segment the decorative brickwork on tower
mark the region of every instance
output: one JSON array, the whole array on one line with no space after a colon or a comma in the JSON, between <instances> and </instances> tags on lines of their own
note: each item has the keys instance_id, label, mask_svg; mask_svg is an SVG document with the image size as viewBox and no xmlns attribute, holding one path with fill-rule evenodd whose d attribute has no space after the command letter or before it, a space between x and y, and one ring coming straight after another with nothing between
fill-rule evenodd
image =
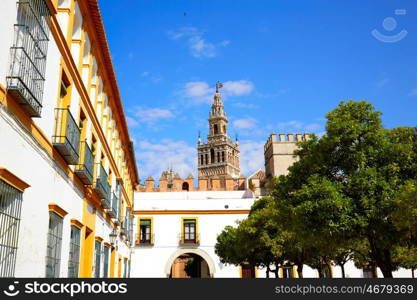
<instances>
[{"instance_id":1,"label":"decorative brickwork on tower","mask_svg":"<svg viewBox=\"0 0 417 300\"><path fill-rule=\"evenodd\" d=\"M198 143L198 178L201 179L206 178L208 182L208 188L218 189L215 185L218 178L220 182L220 188L225 188L227 178L231 178L238 179L240 176L240 153L238 141L232 141L227 134L228 119L224 109L224 105L219 90L223 85L220 83L216 83L216 92L214 96L214 101L212 105L208 120L209 124L209 133L207 137L207 143L203 142L199 136Z\"/></svg>"}]
</instances>

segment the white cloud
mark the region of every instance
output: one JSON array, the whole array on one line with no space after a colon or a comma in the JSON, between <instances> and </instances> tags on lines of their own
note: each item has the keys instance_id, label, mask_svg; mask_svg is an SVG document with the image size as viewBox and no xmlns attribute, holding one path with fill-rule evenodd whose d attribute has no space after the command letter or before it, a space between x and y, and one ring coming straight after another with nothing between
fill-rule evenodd
<instances>
[{"instance_id":1,"label":"white cloud","mask_svg":"<svg viewBox=\"0 0 417 300\"><path fill-rule=\"evenodd\" d=\"M170 110L158 108L143 108L139 107L135 112L134 115L139 118L139 120L145 123L153 123L161 119L169 119L174 117L174 115Z\"/></svg>"},{"instance_id":2,"label":"white cloud","mask_svg":"<svg viewBox=\"0 0 417 300\"><path fill-rule=\"evenodd\" d=\"M196 148L187 144L185 141L176 141L168 139L164 139L157 143L153 143L146 140L140 142L136 144L136 155L138 162L138 167L142 182L149 176L153 176L156 181L159 180L161 173L171 166L174 171L179 173L182 178L186 177L189 173L193 173L194 177L196 177L197 163L197 157Z\"/></svg>"},{"instance_id":3,"label":"white cloud","mask_svg":"<svg viewBox=\"0 0 417 300\"><path fill-rule=\"evenodd\" d=\"M243 95L251 93L253 91L254 87L253 83L251 81L243 80L239 80L237 81L228 81L223 84L223 90L225 94L230 95Z\"/></svg>"},{"instance_id":4,"label":"white cloud","mask_svg":"<svg viewBox=\"0 0 417 300\"><path fill-rule=\"evenodd\" d=\"M256 105L252 103L251 103L235 102L237 103L232 103L233 106L241 108L250 109L256 109L260 107Z\"/></svg>"},{"instance_id":5,"label":"white cloud","mask_svg":"<svg viewBox=\"0 0 417 300\"><path fill-rule=\"evenodd\" d=\"M291 120L293 121L283 122L281 122L277 125L279 129L301 129L303 127L303 123L299 121L295 120Z\"/></svg>"},{"instance_id":6,"label":"white cloud","mask_svg":"<svg viewBox=\"0 0 417 300\"><path fill-rule=\"evenodd\" d=\"M127 115L126 119L128 126L132 128L135 127L137 127L139 124L135 119L128 116Z\"/></svg>"},{"instance_id":7,"label":"white cloud","mask_svg":"<svg viewBox=\"0 0 417 300\"><path fill-rule=\"evenodd\" d=\"M238 119L233 122L233 126L237 129L252 129L256 127L257 123L257 121L253 118L247 117L249 118L246 118Z\"/></svg>"},{"instance_id":8,"label":"white cloud","mask_svg":"<svg viewBox=\"0 0 417 300\"><path fill-rule=\"evenodd\" d=\"M152 176L157 181L159 180L161 173L170 167L172 167L174 171L179 173L183 179L191 172L197 179L197 151L195 147L188 144L184 141L178 140L164 139L157 143L153 143L147 140L144 140L135 144L138 167L142 183L148 176ZM257 170L264 167L263 141L243 140L240 143L240 152L241 173L248 176Z\"/></svg>"},{"instance_id":9,"label":"white cloud","mask_svg":"<svg viewBox=\"0 0 417 300\"><path fill-rule=\"evenodd\" d=\"M183 39L181 38L186 38L191 55L198 58L202 57L211 58L217 56L219 47L227 47L230 43L229 39L216 44L211 42L204 38L204 33L194 27L183 27L178 30L174 31L168 31L168 35L171 39L176 40Z\"/></svg>"},{"instance_id":10,"label":"white cloud","mask_svg":"<svg viewBox=\"0 0 417 300\"><path fill-rule=\"evenodd\" d=\"M417 88L415 88L411 90L409 94L409 96L417 96Z\"/></svg>"},{"instance_id":11,"label":"white cloud","mask_svg":"<svg viewBox=\"0 0 417 300\"><path fill-rule=\"evenodd\" d=\"M278 131L287 132L302 132L315 133L322 132L324 128L322 124L318 123L306 123L296 120L290 120L292 121L278 123L277 126Z\"/></svg>"},{"instance_id":12,"label":"white cloud","mask_svg":"<svg viewBox=\"0 0 417 300\"><path fill-rule=\"evenodd\" d=\"M390 80L389 78L384 78L375 83L376 87L381 88L388 84Z\"/></svg>"},{"instance_id":13,"label":"white cloud","mask_svg":"<svg viewBox=\"0 0 417 300\"><path fill-rule=\"evenodd\" d=\"M240 143L240 153L241 173L247 176L251 175L251 174L259 169L264 169L264 142L260 141L246 140L241 140Z\"/></svg>"},{"instance_id":14,"label":"white cloud","mask_svg":"<svg viewBox=\"0 0 417 300\"><path fill-rule=\"evenodd\" d=\"M214 83L212 88L207 82L203 81L194 81L192 82L187 82L184 87L183 92L186 98L190 99L192 103L196 104L205 103L211 103L213 100L213 96L215 92ZM243 80L238 80L236 81L228 81L223 84L222 94L224 97L233 96L240 96L244 95L249 94L254 90L254 85L251 81Z\"/></svg>"}]
</instances>

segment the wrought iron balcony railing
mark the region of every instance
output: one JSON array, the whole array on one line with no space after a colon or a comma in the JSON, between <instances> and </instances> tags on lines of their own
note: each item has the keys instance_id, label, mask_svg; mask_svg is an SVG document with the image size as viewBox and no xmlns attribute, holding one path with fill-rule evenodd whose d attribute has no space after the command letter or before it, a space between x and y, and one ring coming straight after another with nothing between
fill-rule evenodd
<instances>
[{"instance_id":1,"label":"wrought iron balcony railing","mask_svg":"<svg viewBox=\"0 0 417 300\"><path fill-rule=\"evenodd\" d=\"M75 168L75 173L85 185L92 185L93 183L94 167L94 158L92 153L86 141L81 141L80 144L80 148L79 146L80 152L79 161Z\"/></svg>"},{"instance_id":2,"label":"wrought iron balcony railing","mask_svg":"<svg viewBox=\"0 0 417 300\"><path fill-rule=\"evenodd\" d=\"M154 244L154 233L150 234L140 234L140 233L136 235L136 239L135 244L139 246L153 246Z\"/></svg>"},{"instance_id":3,"label":"wrought iron balcony railing","mask_svg":"<svg viewBox=\"0 0 417 300\"><path fill-rule=\"evenodd\" d=\"M52 140L53 145L63 157L68 164L73 165L77 164L79 160L78 152L80 143L80 130L77 125L69 109L67 108L55 108L55 120L56 118L55 131Z\"/></svg>"},{"instance_id":4,"label":"wrought iron balcony railing","mask_svg":"<svg viewBox=\"0 0 417 300\"><path fill-rule=\"evenodd\" d=\"M11 63L7 78L7 90L31 117L41 117L41 111L45 77L45 70L49 35L48 18L51 16L49 10L44 0L36 0L28 1L18 0L18 12L16 22L14 26L14 37L13 44L10 50L10 61Z\"/></svg>"},{"instance_id":5,"label":"wrought iron balcony railing","mask_svg":"<svg viewBox=\"0 0 417 300\"><path fill-rule=\"evenodd\" d=\"M108 182L108 176L101 163L97 163L95 166L94 186L93 187L94 189L101 199L110 198L111 188Z\"/></svg>"},{"instance_id":6,"label":"wrought iron balcony railing","mask_svg":"<svg viewBox=\"0 0 417 300\"><path fill-rule=\"evenodd\" d=\"M111 218L117 218L118 216L118 201L119 201L117 197L115 192L112 192L111 195L111 204L110 208L107 213L108 213Z\"/></svg>"},{"instance_id":7,"label":"wrought iron balcony railing","mask_svg":"<svg viewBox=\"0 0 417 300\"><path fill-rule=\"evenodd\" d=\"M200 233L196 234L195 233L193 234L179 234L178 236L180 245L199 245L200 243Z\"/></svg>"}]
</instances>

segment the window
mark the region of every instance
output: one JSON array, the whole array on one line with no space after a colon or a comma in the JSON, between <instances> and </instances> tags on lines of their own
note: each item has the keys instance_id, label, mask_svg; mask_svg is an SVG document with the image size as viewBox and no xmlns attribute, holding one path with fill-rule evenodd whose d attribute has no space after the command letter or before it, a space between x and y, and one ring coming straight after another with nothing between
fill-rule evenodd
<instances>
[{"instance_id":1,"label":"window","mask_svg":"<svg viewBox=\"0 0 417 300\"><path fill-rule=\"evenodd\" d=\"M202 154L200 157L200 164L203 165L204 163L204 157Z\"/></svg>"},{"instance_id":2,"label":"window","mask_svg":"<svg viewBox=\"0 0 417 300\"><path fill-rule=\"evenodd\" d=\"M0 181L0 254L0 277L14 277L16 258L16 254L18 246L19 229L22 201L22 192L21 192L12 186L1 180Z\"/></svg>"},{"instance_id":3,"label":"window","mask_svg":"<svg viewBox=\"0 0 417 300\"><path fill-rule=\"evenodd\" d=\"M70 82L63 70L62 72L62 76L60 88L60 95L57 107L62 108L67 108L70 104L70 91L71 87Z\"/></svg>"},{"instance_id":4,"label":"window","mask_svg":"<svg viewBox=\"0 0 417 300\"><path fill-rule=\"evenodd\" d=\"M46 270L46 278L58 278L60 270L61 249L62 243L62 229L63 219L57 214L53 212L50 212L49 219L49 225L47 245Z\"/></svg>"},{"instance_id":5,"label":"window","mask_svg":"<svg viewBox=\"0 0 417 300\"><path fill-rule=\"evenodd\" d=\"M183 239L184 243L195 243L196 241L196 219L184 219L183 222Z\"/></svg>"},{"instance_id":6,"label":"window","mask_svg":"<svg viewBox=\"0 0 417 300\"><path fill-rule=\"evenodd\" d=\"M182 186L182 190L185 191L189 191L189 186L188 182L183 182Z\"/></svg>"},{"instance_id":7,"label":"window","mask_svg":"<svg viewBox=\"0 0 417 300\"><path fill-rule=\"evenodd\" d=\"M214 124L214 134L218 134L218 125L216 124Z\"/></svg>"},{"instance_id":8,"label":"window","mask_svg":"<svg viewBox=\"0 0 417 300\"><path fill-rule=\"evenodd\" d=\"M139 243L142 244L151 244L152 240L151 239L151 223L152 223L150 219L140 219L140 238Z\"/></svg>"},{"instance_id":9,"label":"window","mask_svg":"<svg viewBox=\"0 0 417 300\"><path fill-rule=\"evenodd\" d=\"M104 261L103 268L104 268L103 272L103 276L104 278L108 278L109 259L110 251L109 247L105 246L104 249Z\"/></svg>"},{"instance_id":10,"label":"window","mask_svg":"<svg viewBox=\"0 0 417 300\"><path fill-rule=\"evenodd\" d=\"M68 268L68 277L71 278L78 278L79 264L80 242L80 230L79 228L75 226L71 226L70 247L69 257Z\"/></svg>"},{"instance_id":11,"label":"window","mask_svg":"<svg viewBox=\"0 0 417 300\"><path fill-rule=\"evenodd\" d=\"M214 163L215 158L214 149L211 149L210 152L211 159L211 163Z\"/></svg>"},{"instance_id":12,"label":"window","mask_svg":"<svg viewBox=\"0 0 417 300\"><path fill-rule=\"evenodd\" d=\"M124 258L123 274L123 278L127 278L128 270L128 266L127 264L128 262L126 258Z\"/></svg>"},{"instance_id":13,"label":"window","mask_svg":"<svg viewBox=\"0 0 417 300\"><path fill-rule=\"evenodd\" d=\"M217 152L217 162L220 162L220 152Z\"/></svg>"},{"instance_id":14,"label":"window","mask_svg":"<svg viewBox=\"0 0 417 300\"><path fill-rule=\"evenodd\" d=\"M16 23L14 26L14 39L13 44L10 50L10 59L11 63L7 78L7 89L28 113L32 117L40 117L41 113L45 76L45 70L49 37L49 33L48 20L50 16L49 10L44 0L34 0L30 1L18 1L18 10Z\"/></svg>"},{"instance_id":15,"label":"window","mask_svg":"<svg viewBox=\"0 0 417 300\"><path fill-rule=\"evenodd\" d=\"M205 154L205 164L206 164L210 163L208 161L208 154Z\"/></svg>"},{"instance_id":16,"label":"window","mask_svg":"<svg viewBox=\"0 0 417 300\"><path fill-rule=\"evenodd\" d=\"M100 273L101 255L101 242L96 240L95 243L95 270L94 275L95 273L95 278L99 278L100 277Z\"/></svg>"},{"instance_id":17,"label":"window","mask_svg":"<svg viewBox=\"0 0 417 300\"><path fill-rule=\"evenodd\" d=\"M222 152L222 162L226 161L225 160L225 154L223 150Z\"/></svg>"}]
</instances>

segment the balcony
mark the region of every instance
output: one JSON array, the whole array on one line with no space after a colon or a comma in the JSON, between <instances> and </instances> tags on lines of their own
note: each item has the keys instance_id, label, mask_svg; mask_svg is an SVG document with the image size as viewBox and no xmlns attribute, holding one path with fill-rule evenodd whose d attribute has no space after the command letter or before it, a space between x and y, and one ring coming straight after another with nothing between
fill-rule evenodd
<instances>
[{"instance_id":1,"label":"balcony","mask_svg":"<svg viewBox=\"0 0 417 300\"><path fill-rule=\"evenodd\" d=\"M21 106L31 117L40 117L41 115L43 93L44 87L46 62L49 34L48 20L50 15L49 10L45 1L33 0L35 1L17 1L18 7L18 13L14 29L14 35L13 44L10 50L10 61L11 63L7 78L7 91Z\"/></svg>"},{"instance_id":2,"label":"balcony","mask_svg":"<svg viewBox=\"0 0 417 300\"><path fill-rule=\"evenodd\" d=\"M94 158L92 153L86 141L81 141L80 146L80 156L79 161L75 168L75 173L85 185L91 185L93 184L94 162Z\"/></svg>"},{"instance_id":3,"label":"balcony","mask_svg":"<svg viewBox=\"0 0 417 300\"><path fill-rule=\"evenodd\" d=\"M154 233L150 234L149 233L146 237L145 234L138 234L136 235L136 239L135 244L138 246L142 246L144 247L149 246L153 246L154 244Z\"/></svg>"},{"instance_id":4,"label":"balcony","mask_svg":"<svg viewBox=\"0 0 417 300\"><path fill-rule=\"evenodd\" d=\"M52 138L52 143L53 145L69 165L76 165L79 160L78 150L80 143L80 130L77 125L69 109L67 108L56 108L55 113L56 125L54 134Z\"/></svg>"},{"instance_id":5,"label":"balcony","mask_svg":"<svg viewBox=\"0 0 417 300\"><path fill-rule=\"evenodd\" d=\"M193 235L195 236L188 234L180 234L178 235L179 243L180 245L185 246L196 246L200 245L200 233L196 234Z\"/></svg>"},{"instance_id":6,"label":"balcony","mask_svg":"<svg viewBox=\"0 0 417 300\"><path fill-rule=\"evenodd\" d=\"M108 182L108 176L101 163L97 163L95 166L95 179L94 183L93 188L98 195L101 199L109 199L111 195L110 192L111 192L111 188Z\"/></svg>"},{"instance_id":7,"label":"balcony","mask_svg":"<svg viewBox=\"0 0 417 300\"><path fill-rule=\"evenodd\" d=\"M108 197L104 198L101 200L101 204L104 209L110 209L111 207L111 201L110 194Z\"/></svg>"},{"instance_id":8,"label":"balcony","mask_svg":"<svg viewBox=\"0 0 417 300\"><path fill-rule=\"evenodd\" d=\"M107 213L108 213L111 218L117 218L118 216L118 204L119 200L115 192L112 192L111 195L111 206Z\"/></svg>"}]
</instances>

